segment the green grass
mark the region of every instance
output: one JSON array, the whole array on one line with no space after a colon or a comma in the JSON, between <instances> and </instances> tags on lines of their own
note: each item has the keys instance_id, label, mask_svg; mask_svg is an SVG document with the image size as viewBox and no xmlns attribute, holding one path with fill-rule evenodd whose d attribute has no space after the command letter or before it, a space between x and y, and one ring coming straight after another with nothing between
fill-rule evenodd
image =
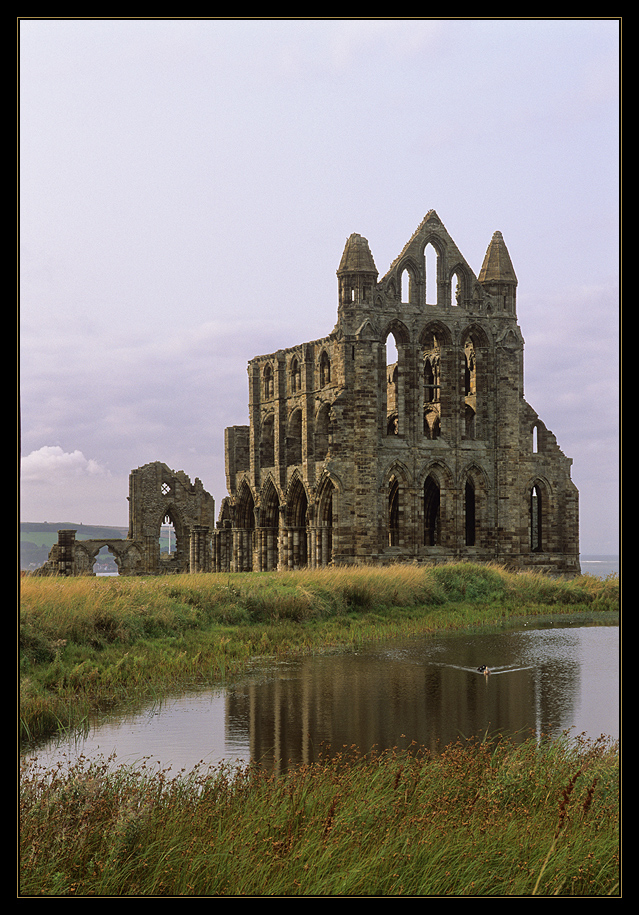
<instances>
[{"instance_id":1,"label":"green grass","mask_svg":"<svg viewBox=\"0 0 639 915\"><path fill-rule=\"evenodd\" d=\"M220 682L240 675L257 655L281 657L403 635L476 627L527 617L569 614L615 614L619 608L619 580L614 577L604 581L588 575L565 581L533 573L514 574L496 566L462 563L436 566L351 567L282 573L210 574L151 577L73 578L27 576L21 579L20 638L20 736L23 741L39 740L60 730L78 727L95 713L125 703L140 703L181 686Z\"/></svg>"},{"instance_id":2,"label":"green grass","mask_svg":"<svg viewBox=\"0 0 639 915\"><path fill-rule=\"evenodd\" d=\"M109 760L89 763L81 758L70 771L24 768L20 789L20 894L26 896L496 896L619 896L619 765L617 748L600 739L594 742L565 741L485 744L455 743L436 756L419 749L364 758L350 752L275 776L258 768L199 770L171 779L164 773L110 767Z\"/></svg>"}]
</instances>

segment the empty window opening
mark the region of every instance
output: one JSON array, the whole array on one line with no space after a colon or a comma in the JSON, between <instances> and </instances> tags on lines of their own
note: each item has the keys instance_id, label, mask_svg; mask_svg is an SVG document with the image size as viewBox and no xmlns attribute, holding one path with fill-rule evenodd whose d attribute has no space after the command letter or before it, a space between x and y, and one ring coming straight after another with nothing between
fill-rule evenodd
<instances>
[{"instance_id":1,"label":"empty window opening","mask_svg":"<svg viewBox=\"0 0 639 915\"><path fill-rule=\"evenodd\" d=\"M453 274L451 281L451 306L458 306L461 301L461 284L459 278L457 274Z\"/></svg>"},{"instance_id":2,"label":"empty window opening","mask_svg":"<svg viewBox=\"0 0 639 915\"><path fill-rule=\"evenodd\" d=\"M262 430L260 446L260 458L261 466L266 467L274 466L275 460L274 435L274 416L271 414L264 419L262 426Z\"/></svg>"},{"instance_id":3,"label":"empty window opening","mask_svg":"<svg viewBox=\"0 0 639 915\"><path fill-rule=\"evenodd\" d=\"M330 404L324 404L318 412L316 420L315 433L315 460L322 461L326 459L330 444Z\"/></svg>"},{"instance_id":4,"label":"empty window opening","mask_svg":"<svg viewBox=\"0 0 639 915\"><path fill-rule=\"evenodd\" d=\"M390 547L399 545L400 523L400 489L398 479L392 478L390 485L388 507L388 542Z\"/></svg>"},{"instance_id":5,"label":"empty window opening","mask_svg":"<svg viewBox=\"0 0 639 915\"><path fill-rule=\"evenodd\" d=\"M399 401L398 397L399 379L399 359L395 337L391 333L386 342L386 431L388 435L395 435L399 433Z\"/></svg>"},{"instance_id":6,"label":"empty window opening","mask_svg":"<svg viewBox=\"0 0 639 915\"><path fill-rule=\"evenodd\" d=\"M464 392L466 396L476 394L476 377L477 379L476 354L472 341L468 341L465 345L464 350L465 363L464 364Z\"/></svg>"},{"instance_id":7,"label":"empty window opening","mask_svg":"<svg viewBox=\"0 0 639 915\"><path fill-rule=\"evenodd\" d=\"M320 360L320 388L330 384L331 379L331 367L330 360L325 350L323 351Z\"/></svg>"},{"instance_id":8,"label":"empty window opening","mask_svg":"<svg viewBox=\"0 0 639 915\"><path fill-rule=\"evenodd\" d=\"M471 482L467 480L465 488L465 542L466 546L475 546L475 489Z\"/></svg>"},{"instance_id":9,"label":"empty window opening","mask_svg":"<svg viewBox=\"0 0 639 915\"><path fill-rule=\"evenodd\" d=\"M439 414L436 408L431 409L426 409L424 413L424 422L423 433L426 438L433 440L438 439L441 434L441 426Z\"/></svg>"},{"instance_id":10,"label":"empty window opening","mask_svg":"<svg viewBox=\"0 0 639 915\"><path fill-rule=\"evenodd\" d=\"M541 492L538 486L534 485L531 492L530 503L530 529L531 551L538 552L542 550L542 499Z\"/></svg>"},{"instance_id":11,"label":"empty window opening","mask_svg":"<svg viewBox=\"0 0 639 915\"><path fill-rule=\"evenodd\" d=\"M176 538L175 529L172 521L168 514L164 518L160 530L160 553L171 555L176 552Z\"/></svg>"},{"instance_id":12,"label":"empty window opening","mask_svg":"<svg viewBox=\"0 0 639 915\"><path fill-rule=\"evenodd\" d=\"M464 417L464 427L463 438L466 440L475 440L475 423L476 415L474 409L466 403Z\"/></svg>"},{"instance_id":13,"label":"empty window opening","mask_svg":"<svg viewBox=\"0 0 639 915\"><path fill-rule=\"evenodd\" d=\"M302 460L302 410L295 410L291 416L288 425L286 445L287 451L287 462L288 466L301 464Z\"/></svg>"},{"instance_id":14,"label":"empty window opening","mask_svg":"<svg viewBox=\"0 0 639 915\"><path fill-rule=\"evenodd\" d=\"M119 571L113 554L106 545L100 549L95 558L93 566L93 572L98 576L111 576L118 575Z\"/></svg>"},{"instance_id":15,"label":"empty window opening","mask_svg":"<svg viewBox=\"0 0 639 915\"><path fill-rule=\"evenodd\" d=\"M438 305L438 259L437 252L431 243L427 244L424 252L425 262L426 290L426 304Z\"/></svg>"},{"instance_id":16,"label":"empty window opening","mask_svg":"<svg viewBox=\"0 0 639 915\"><path fill-rule=\"evenodd\" d=\"M413 298L413 278L411 272L405 268L401 275L401 302L405 304L410 303Z\"/></svg>"},{"instance_id":17,"label":"empty window opening","mask_svg":"<svg viewBox=\"0 0 639 915\"><path fill-rule=\"evenodd\" d=\"M301 390L301 372L300 365L296 357L291 362L290 377L290 384L291 392L295 393Z\"/></svg>"},{"instance_id":18,"label":"empty window opening","mask_svg":"<svg viewBox=\"0 0 639 915\"><path fill-rule=\"evenodd\" d=\"M271 365L267 365L264 370L263 381L264 397L267 399L271 399L274 393L273 372Z\"/></svg>"},{"instance_id":19,"label":"empty window opening","mask_svg":"<svg viewBox=\"0 0 639 915\"><path fill-rule=\"evenodd\" d=\"M536 424L532 430L532 450L534 454L538 453L538 428Z\"/></svg>"},{"instance_id":20,"label":"empty window opening","mask_svg":"<svg viewBox=\"0 0 639 915\"><path fill-rule=\"evenodd\" d=\"M424 545L429 546L434 546L440 544L440 489L438 483L430 474L424 485Z\"/></svg>"},{"instance_id":21,"label":"empty window opening","mask_svg":"<svg viewBox=\"0 0 639 915\"><path fill-rule=\"evenodd\" d=\"M424 403L435 403L440 401L440 360L438 354L433 353L424 357L424 370L423 374L424 394Z\"/></svg>"}]
</instances>

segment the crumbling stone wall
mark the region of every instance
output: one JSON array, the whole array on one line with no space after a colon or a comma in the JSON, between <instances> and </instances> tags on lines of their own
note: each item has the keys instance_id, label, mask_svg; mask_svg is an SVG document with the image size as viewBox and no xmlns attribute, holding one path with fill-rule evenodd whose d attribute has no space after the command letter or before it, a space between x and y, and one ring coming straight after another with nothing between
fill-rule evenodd
<instances>
[{"instance_id":1,"label":"crumbling stone wall","mask_svg":"<svg viewBox=\"0 0 639 915\"><path fill-rule=\"evenodd\" d=\"M381 280L366 239L354 233L347 241L338 270L338 323L325 338L253 358L249 363L249 425L225 429L227 496L223 501L212 546L214 570L257 570L358 562L495 560L516 568L535 568L564 573L578 572L578 492L570 478L571 463L523 395L523 341L516 314L517 279L502 234L495 231L476 277L434 210L430 211ZM392 333L398 359L389 361L386 344Z\"/></svg>"},{"instance_id":2,"label":"crumbling stone wall","mask_svg":"<svg viewBox=\"0 0 639 915\"><path fill-rule=\"evenodd\" d=\"M131 472L129 480L129 531L126 539L76 540L74 530L59 531L58 539L40 573L70 575L91 574L97 554L105 545L114 556L120 575L143 575L173 572L188 572L211 571L211 535L215 525L215 502L197 477L193 484L183 471L174 472L161 462L152 462ZM176 550L169 555L160 553L160 532L162 524L172 522L176 537Z\"/></svg>"}]
</instances>

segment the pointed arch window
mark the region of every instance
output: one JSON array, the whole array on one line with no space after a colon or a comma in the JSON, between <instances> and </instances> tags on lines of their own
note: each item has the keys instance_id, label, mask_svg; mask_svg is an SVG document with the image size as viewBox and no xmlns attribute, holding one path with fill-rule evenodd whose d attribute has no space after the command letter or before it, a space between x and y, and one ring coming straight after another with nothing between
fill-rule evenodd
<instances>
[{"instance_id":1,"label":"pointed arch window","mask_svg":"<svg viewBox=\"0 0 639 915\"><path fill-rule=\"evenodd\" d=\"M476 539L476 519L475 514L476 510L475 497L475 488L471 480L467 480L465 487L465 546L474 546Z\"/></svg>"},{"instance_id":2,"label":"pointed arch window","mask_svg":"<svg viewBox=\"0 0 639 915\"><path fill-rule=\"evenodd\" d=\"M274 393L273 370L270 364L265 367L263 375L263 390L265 399L271 399Z\"/></svg>"},{"instance_id":3,"label":"pointed arch window","mask_svg":"<svg viewBox=\"0 0 639 915\"><path fill-rule=\"evenodd\" d=\"M301 464L302 460L302 436L303 432L302 411L299 408L292 413L288 425L286 444L287 465L291 466Z\"/></svg>"},{"instance_id":4,"label":"pointed arch window","mask_svg":"<svg viewBox=\"0 0 639 915\"><path fill-rule=\"evenodd\" d=\"M396 477L392 477L390 484L388 503L388 539L389 546L399 546L400 536L400 489L399 482Z\"/></svg>"},{"instance_id":5,"label":"pointed arch window","mask_svg":"<svg viewBox=\"0 0 639 915\"><path fill-rule=\"evenodd\" d=\"M466 440L475 440L475 410L468 404L466 403L464 415L464 431L463 438Z\"/></svg>"},{"instance_id":6,"label":"pointed arch window","mask_svg":"<svg viewBox=\"0 0 639 915\"><path fill-rule=\"evenodd\" d=\"M320 364L320 387L322 388L331 383L331 366L329 357L325 350L321 353Z\"/></svg>"},{"instance_id":7,"label":"pointed arch window","mask_svg":"<svg viewBox=\"0 0 639 915\"><path fill-rule=\"evenodd\" d=\"M412 268L407 267L402 271L401 278L401 302L404 304L412 303L415 299L416 290L415 289L415 279Z\"/></svg>"},{"instance_id":8,"label":"pointed arch window","mask_svg":"<svg viewBox=\"0 0 639 915\"><path fill-rule=\"evenodd\" d=\"M262 423L260 447L260 462L262 467L273 467L275 463L274 415L272 413L265 417Z\"/></svg>"},{"instance_id":9,"label":"pointed arch window","mask_svg":"<svg viewBox=\"0 0 639 915\"><path fill-rule=\"evenodd\" d=\"M437 305L439 301L438 294L438 277L439 255L432 243L428 243L425 247L424 252L424 259L426 286L425 293L426 304Z\"/></svg>"},{"instance_id":10,"label":"pointed arch window","mask_svg":"<svg viewBox=\"0 0 639 915\"><path fill-rule=\"evenodd\" d=\"M541 489L537 483L532 488L530 495L530 544L532 552L538 552L542 551L542 521L543 503Z\"/></svg>"},{"instance_id":11,"label":"pointed arch window","mask_svg":"<svg viewBox=\"0 0 639 915\"><path fill-rule=\"evenodd\" d=\"M424 485L424 546L434 546L439 544L441 539L440 520L440 488L438 483L432 475L428 475Z\"/></svg>"},{"instance_id":12,"label":"pointed arch window","mask_svg":"<svg viewBox=\"0 0 639 915\"><path fill-rule=\"evenodd\" d=\"M301 373L300 364L297 358L294 357L291 363L290 372L290 387L292 394L301 391Z\"/></svg>"},{"instance_id":13,"label":"pointed arch window","mask_svg":"<svg viewBox=\"0 0 639 915\"><path fill-rule=\"evenodd\" d=\"M396 435L400 433L400 398L399 394L400 374L399 354L396 339L393 333L389 333L385 344L386 356L385 374L386 414L386 435Z\"/></svg>"}]
</instances>

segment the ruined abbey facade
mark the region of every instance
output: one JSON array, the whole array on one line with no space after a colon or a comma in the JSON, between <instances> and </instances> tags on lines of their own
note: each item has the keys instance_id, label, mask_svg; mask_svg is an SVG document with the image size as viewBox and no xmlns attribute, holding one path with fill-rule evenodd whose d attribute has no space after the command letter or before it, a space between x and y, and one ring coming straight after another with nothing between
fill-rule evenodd
<instances>
[{"instance_id":1,"label":"ruined abbey facade","mask_svg":"<svg viewBox=\"0 0 639 915\"><path fill-rule=\"evenodd\" d=\"M314 567L334 563L470 560L497 561L518 569L529 568L572 574L579 571L578 492L570 477L571 460L562 453L554 437L523 397L523 343L516 312L517 279L501 233L495 231L476 277L436 213L431 210L381 280L366 239L355 233L348 238L338 269L338 311L336 327L324 338L254 358L249 362L249 425L225 429L227 497L223 501L212 543L212 569L242 571ZM391 335L395 344L392 358L387 353Z\"/></svg>"},{"instance_id":2,"label":"ruined abbey facade","mask_svg":"<svg viewBox=\"0 0 639 915\"><path fill-rule=\"evenodd\" d=\"M501 232L492 235L479 275L475 275L434 210L430 211L381 280L367 240L356 233L348 238L339 266L337 323L327 337L253 358L249 363L249 424L225 429L226 496L215 521L213 501L200 484L158 462L133 471L129 486L129 538L109 546L123 574L146 574L164 571L256 571L360 563L471 561L496 561L512 568L571 574L579 572L578 492L570 477L571 462L523 395L523 343L516 312L517 279ZM159 557L158 536L163 518L174 522L178 548L172 558ZM79 556L76 573L85 562L74 545L68 556Z\"/></svg>"}]
</instances>

